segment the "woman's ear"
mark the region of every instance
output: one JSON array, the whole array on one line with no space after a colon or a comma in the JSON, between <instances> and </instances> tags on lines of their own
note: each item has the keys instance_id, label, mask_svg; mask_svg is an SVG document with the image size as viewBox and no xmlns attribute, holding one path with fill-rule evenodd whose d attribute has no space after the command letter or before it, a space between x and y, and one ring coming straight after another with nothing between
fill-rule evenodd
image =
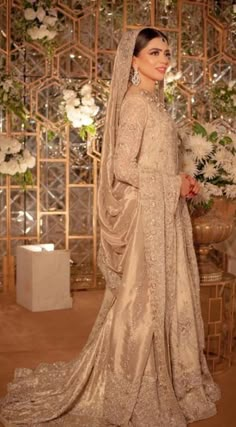
<instances>
[{"instance_id":1,"label":"woman's ear","mask_svg":"<svg viewBox=\"0 0 236 427\"><path fill-rule=\"evenodd\" d=\"M133 56L132 61L132 66L134 69L138 69L137 57Z\"/></svg>"}]
</instances>

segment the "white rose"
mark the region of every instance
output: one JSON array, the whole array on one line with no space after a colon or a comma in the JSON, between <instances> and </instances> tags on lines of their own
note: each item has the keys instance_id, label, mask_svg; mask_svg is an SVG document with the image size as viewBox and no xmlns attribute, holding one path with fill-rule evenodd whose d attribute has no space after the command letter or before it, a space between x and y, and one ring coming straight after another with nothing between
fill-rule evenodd
<instances>
[{"instance_id":1,"label":"white rose","mask_svg":"<svg viewBox=\"0 0 236 427\"><path fill-rule=\"evenodd\" d=\"M22 145L18 140L14 139L12 139L10 146L9 144L9 148L8 152L12 154L16 154L17 153L22 149Z\"/></svg>"},{"instance_id":2,"label":"white rose","mask_svg":"<svg viewBox=\"0 0 236 427\"><path fill-rule=\"evenodd\" d=\"M80 109L83 114L91 116L95 116L98 112L99 111L99 107L95 105L89 106L84 106L82 105Z\"/></svg>"},{"instance_id":3,"label":"white rose","mask_svg":"<svg viewBox=\"0 0 236 427\"><path fill-rule=\"evenodd\" d=\"M75 120L81 120L82 118L82 116L79 109L71 108L67 110L67 116L69 120L73 122Z\"/></svg>"},{"instance_id":4,"label":"white rose","mask_svg":"<svg viewBox=\"0 0 236 427\"><path fill-rule=\"evenodd\" d=\"M3 152L7 154L13 154L17 153L21 150L22 146L19 142L18 140L11 138L7 138L4 140L0 140L1 150Z\"/></svg>"},{"instance_id":5,"label":"white rose","mask_svg":"<svg viewBox=\"0 0 236 427\"><path fill-rule=\"evenodd\" d=\"M23 160L22 160L18 162L19 173L25 173L28 167L25 161Z\"/></svg>"},{"instance_id":6,"label":"white rose","mask_svg":"<svg viewBox=\"0 0 236 427\"><path fill-rule=\"evenodd\" d=\"M81 113L89 116L90 115L91 117L91 108L93 107L85 106L81 106L80 111L81 109Z\"/></svg>"},{"instance_id":7,"label":"white rose","mask_svg":"<svg viewBox=\"0 0 236 427\"><path fill-rule=\"evenodd\" d=\"M92 124L93 123L93 119L91 117L84 114L83 113L82 120L83 125L87 126Z\"/></svg>"},{"instance_id":8,"label":"white rose","mask_svg":"<svg viewBox=\"0 0 236 427\"><path fill-rule=\"evenodd\" d=\"M36 12L31 8L26 8L24 11L24 16L26 20L34 20L36 17Z\"/></svg>"},{"instance_id":9,"label":"white rose","mask_svg":"<svg viewBox=\"0 0 236 427\"><path fill-rule=\"evenodd\" d=\"M90 107L92 117L93 116L94 116L98 113L99 109L99 107L95 105Z\"/></svg>"},{"instance_id":10,"label":"white rose","mask_svg":"<svg viewBox=\"0 0 236 427\"><path fill-rule=\"evenodd\" d=\"M19 165L17 161L13 159L12 159L8 162L7 163L7 173L12 176L16 174L18 171L19 173Z\"/></svg>"},{"instance_id":11,"label":"white rose","mask_svg":"<svg viewBox=\"0 0 236 427\"><path fill-rule=\"evenodd\" d=\"M92 91L92 89L91 85L87 84L83 85L80 91L80 92L83 98L83 96L91 95Z\"/></svg>"},{"instance_id":12,"label":"white rose","mask_svg":"<svg viewBox=\"0 0 236 427\"><path fill-rule=\"evenodd\" d=\"M77 97L76 92L73 90L68 90L64 89L63 92L63 97L65 101L70 100L68 99L73 99Z\"/></svg>"},{"instance_id":13,"label":"white rose","mask_svg":"<svg viewBox=\"0 0 236 427\"><path fill-rule=\"evenodd\" d=\"M41 25L38 29L38 27L34 27L32 28L27 30L27 32L33 40L42 39L46 37L46 38L51 39L51 34L53 39L54 36L55 37L56 34L52 34L50 33L55 33L57 32L52 32L48 31L47 27L45 25Z\"/></svg>"},{"instance_id":14,"label":"white rose","mask_svg":"<svg viewBox=\"0 0 236 427\"><path fill-rule=\"evenodd\" d=\"M23 160L26 165L26 168L33 168L35 166L36 162L35 156L34 158L29 151L30 150L25 149L23 152Z\"/></svg>"},{"instance_id":15,"label":"white rose","mask_svg":"<svg viewBox=\"0 0 236 427\"><path fill-rule=\"evenodd\" d=\"M41 6L37 9L36 16L40 22L44 22L43 21L46 15L45 11Z\"/></svg>"},{"instance_id":16,"label":"white rose","mask_svg":"<svg viewBox=\"0 0 236 427\"><path fill-rule=\"evenodd\" d=\"M89 95L85 95L87 96L83 96L82 100L82 104L85 106L93 106L95 103L94 98Z\"/></svg>"},{"instance_id":17,"label":"white rose","mask_svg":"<svg viewBox=\"0 0 236 427\"><path fill-rule=\"evenodd\" d=\"M55 17L49 16L45 16L45 18L43 20L43 24L53 27L55 24L57 20L57 18Z\"/></svg>"},{"instance_id":18,"label":"white rose","mask_svg":"<svg viewBox=\"0 0 236 427\"><path fill-rule=\"evenodd\" d=\"M57 32L55 31L48 31L47 36L48 40L50 40L54 39L57 34Z\"/></svg>"},{"instance_id":19,"label":"white rose","mask_svg":"<svg viewBox=\"0 0 236 427\"><path fill-rule=\"evenodd\" d=\"M40 38L39 35L39 31L38 27L31 27L33 28L27 29L27 32L29 36L30 36L32 40L36 40Z\"/></svg>"},{"instance_id":20,"label":"white rose","mask_svg":"<svg viewBox=\"0 0 236 427\"><path fill-rule=\"evenodd\" d=\"M167 83L172 83L175 79L174 74L171 72L169 72L166 77L165 79L165 83L169 84Z\"/></svg>"}]
</instances>

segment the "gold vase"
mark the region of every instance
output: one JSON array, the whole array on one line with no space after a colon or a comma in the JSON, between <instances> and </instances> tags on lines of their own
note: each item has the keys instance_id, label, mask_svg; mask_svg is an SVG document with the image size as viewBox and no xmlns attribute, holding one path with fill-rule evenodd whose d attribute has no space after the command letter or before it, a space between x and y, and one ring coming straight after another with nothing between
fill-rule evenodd
<instances>
[{"instance_id":1,"label":"gold vase","mask_svg":"<svg viewBox=\"0 0 236 427\"><path fill-rule=\"evenodd\" d=\"M217 281L222 279L223 274L223 270L217 266L211 257L210 253L213 244L221 242L227 239L230 235L233 229L234 221L234 217L236 210L236 200L233 201L224 197L213 197L214 202L210 210L206 212L202 209L198 209L193 213L191 217L193 229L193 238L196 249L200 278L202 282Z\"/></svg>"}]
</instances>

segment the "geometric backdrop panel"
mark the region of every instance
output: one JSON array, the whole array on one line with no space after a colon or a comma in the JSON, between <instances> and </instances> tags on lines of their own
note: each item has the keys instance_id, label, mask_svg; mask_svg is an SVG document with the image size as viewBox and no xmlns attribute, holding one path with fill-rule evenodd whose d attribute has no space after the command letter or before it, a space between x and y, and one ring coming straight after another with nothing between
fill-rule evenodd
<instances>
[{"instance_id":1,"label":"geometric backdrop panel","mask_svg":"<svg viewBox=\"0 0 236 427\"><path fill-rule=\"evenodd\" d=\"M99 164L106 100L105 92L111 77L116 48L123 32L129 29L153 26L165 32L168 36L174 57L173 72L182 71L182 78L178 81L173 101L169 106L170 113L180 127L189 127L193 120L210 120L233 131L233 119L212 100L212 87L228 83L236 78L235 6L231 0L218 1L212 0L181 1L171 0L118 0L48 1L40 4L50 3L56 12L59 24L58 34L54 44L51 48L27 36L27 32L23 30L25 1L1 0L0 5L0 73L21 84L21 98L29 113L25 124L15 114L6 112L0 104L0 132L17 137L36 157L36 165L33 171L34 184L23 191L14 178L0 176L0 278L2 274L2 261L4 256L15 255L17 245L23 243L52 242L59 248L71 249L72 289L98 287L96 260L98 237L97 213L96 208ZM65 87L76 85L80 87L87 82L92 83L100 110L97 121L97 137L93 142L82 140L77 130L63 119L61 111L62 92Z\"/></svg>"}]
</instances>

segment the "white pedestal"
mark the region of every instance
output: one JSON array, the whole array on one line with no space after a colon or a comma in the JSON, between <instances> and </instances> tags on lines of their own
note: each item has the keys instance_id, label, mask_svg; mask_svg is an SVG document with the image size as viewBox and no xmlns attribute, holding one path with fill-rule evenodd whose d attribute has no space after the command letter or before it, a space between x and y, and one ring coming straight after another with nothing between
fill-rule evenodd
<instances>
[{"instance_id":1,"label":"white pedestal","mask_svg":"<svg viewBox=\"0 0 236 427\"><path fill-rule=\"evenodd\" d=\"M72 308L72 299L70 296L70 253L66 250L54 250L54 245L49 244L43 245L26 245L17 247L16 266L16 299L17 303L34 312L61 309Z\"/></svg>"}]
</instances>

